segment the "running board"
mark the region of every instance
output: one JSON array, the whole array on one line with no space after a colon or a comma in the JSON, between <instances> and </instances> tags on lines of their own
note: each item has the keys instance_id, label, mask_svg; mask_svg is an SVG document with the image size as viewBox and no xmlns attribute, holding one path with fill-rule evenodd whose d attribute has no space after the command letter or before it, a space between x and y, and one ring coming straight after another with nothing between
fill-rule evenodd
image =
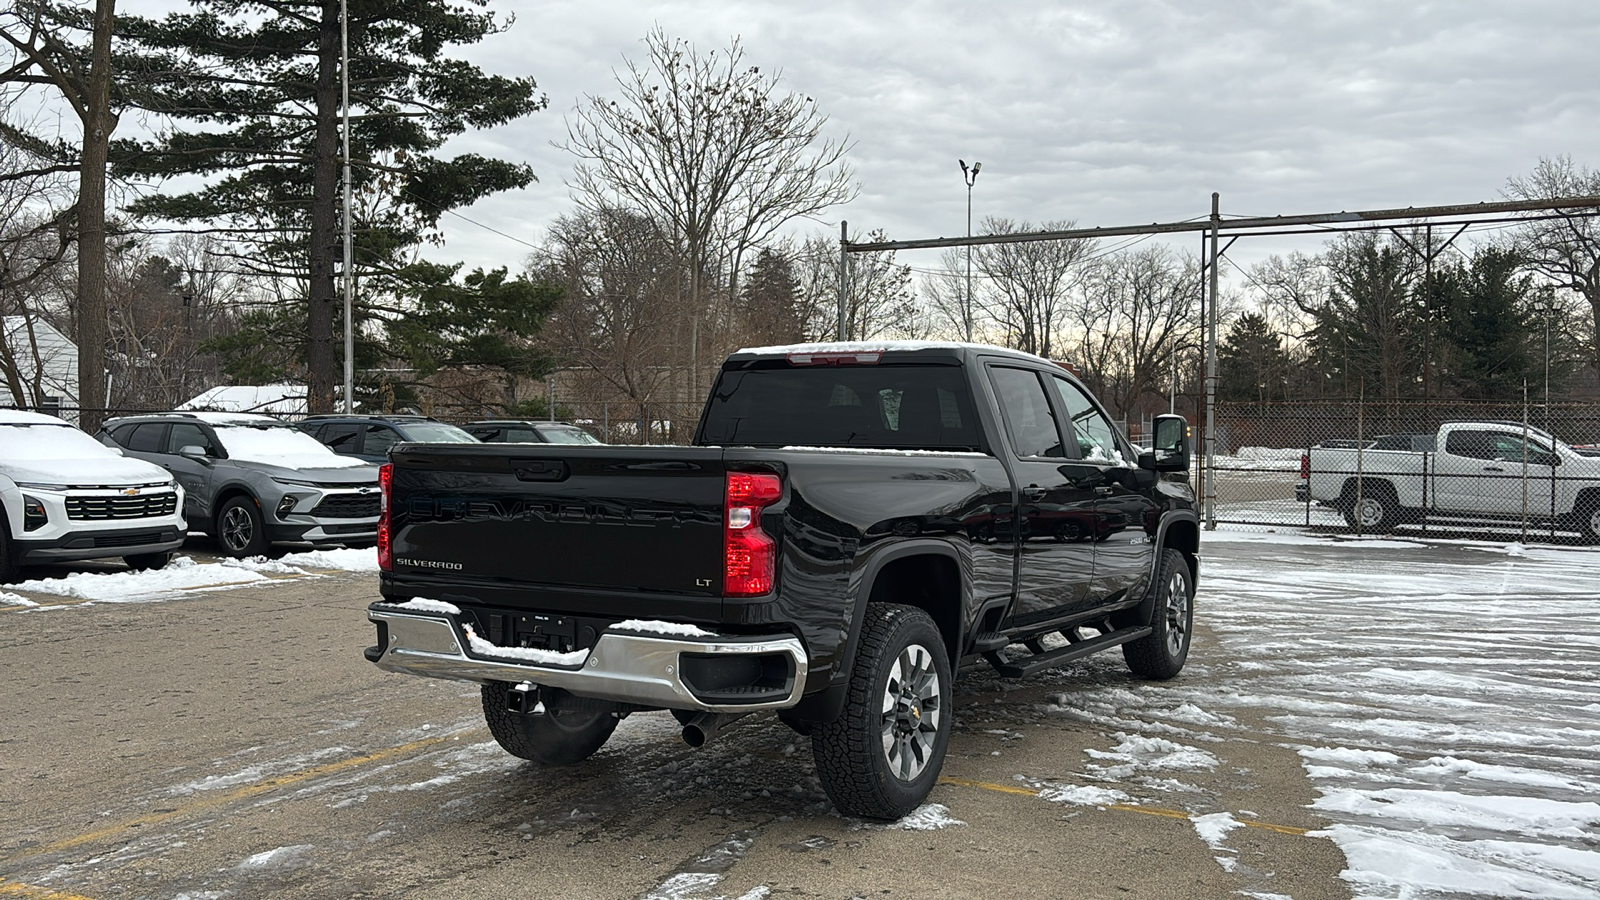
<instances>
[{"instance_id":1,"label":"running board","mask_svg":"<svg viewBox=\"0 0 1600 900\"><path fill-rule=\"evenodd\" d=\"M999 651L985 652L984 657L1001 676L1009 678L1022 678L1044 669L1053 668L1067 662L1085 657L1106 649L1148 636L1155 630L1148 625L1123 628L1052 650L1008 662L1000 657Z\"/></svg>"}]
</instances>

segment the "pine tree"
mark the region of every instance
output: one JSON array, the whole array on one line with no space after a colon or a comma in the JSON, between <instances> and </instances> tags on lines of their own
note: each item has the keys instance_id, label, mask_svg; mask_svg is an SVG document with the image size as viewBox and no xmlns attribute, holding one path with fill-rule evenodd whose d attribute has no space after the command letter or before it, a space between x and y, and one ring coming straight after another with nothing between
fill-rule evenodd
<instances>
[{"instance_id":1,"label":"pine tree","mask_svg":"<svg viewBox=\"0 0 1600 900\"><path fill-rule=\"evenodd\" d=\"M255 324L288 328L295 360L304 366L312 411L330 411L342 368L339 329L343 302L334 287L340 241L340 0L195 0L196 11L158 19L120 19L121 32L136 45L169 61L129 95L134 105L186 124L145 142L119 141L111 153L117 173L146 180L198 175L207 179L198 189L142 197L130 207L136 214L209 226L219 222L250 248L240 261L247 271L293 287L295 308L257 315ZM449 48L473 44L505 28L490 13L437 0L349 0L351 147L355 191L376 191L380 182L390 202L369 205L356 228L358 270L363 278L398 278L405 270L405 251L430 237L442 213L493 193L528 185L535 177L528 166L466 153L447 160L433 155L451 136L525 116L546 105L532 79L495 76L447 55Z\"/></svg>"},{"instance_id":2,"label":"pine tree","mask_svg":"<svg viewBox=\"0 0 1600 900\"><path fill-rule=\"evenodd\" d=\"M1534 328L1528 303L1533 290L1532 277L1519 273L1520 259L1511 251L1487 247L1478 251L1467 265L1452 267L1433 275L1433 307L1441 311L1439 335L1446 344L1448 360L1445 378L1462 398L1488 400L1520 400L1524 384L1542 379L1542 359L1533 352Z\"/></svg>"},{"instance_id":3,"label":"pine tree","mask_svg":"<svg viewBox=\"0 0 1600 900\"><path fill-rule=\"evenodd\" d=\"M1286 399L1289 367L1289 358L1279 336L1265 317L1258 313L1247 313L1236 319L1218 348L1219 399L1230 401L1263 402Z\"/></svg>"}]
</instances>

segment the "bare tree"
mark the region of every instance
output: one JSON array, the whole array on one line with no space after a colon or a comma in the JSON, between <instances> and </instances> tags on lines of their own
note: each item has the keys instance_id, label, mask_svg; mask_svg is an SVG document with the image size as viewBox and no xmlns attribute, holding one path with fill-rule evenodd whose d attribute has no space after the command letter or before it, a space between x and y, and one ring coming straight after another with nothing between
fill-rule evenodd
<instances>
[{"instance_id":1,"label":"bare tree","mask_svg":"<svg viewBox=\"0 0 1600 900\"><path fill-rule=\"evenodd\" d=\"M838 245L824 236L812 235L801 249L800 288L808 308L814 310L812 336L819 338L861 340L926 338L932 331L932 324L917 302L910 267L896 264L894 251L850 254L845 306L845 335L838 335L839 261ZM887 240L887 236L879 229L861 237L867 242Z\"/></svg>"},{"instance_id":2,"label":"bare tree","mask_svg":"<svg viewBox=\"0 0 1600 900\"><path fill-rule=\"evenodd\" d=\"M981 302L987 315L1003 329L1007 346L1049 358L1053 354L1052 342L1061 308L1069 292L1084 276L1084 261L1093 254L1097 241L1082 239L991 244L975 248L977 266L988 281ZM1063 231L1075 228L1074 221L1046 222L1037 227L1003 218L989 217L982 222L982 234L1009 234L1034 231Z\"/></svg>"},{"instance_id":3,"label":"bare tree","mask_svg":"<svg viewBox=\"0 0 1600 900\"><path fill-rule=\"evenodd\" d=\"M7 83L48 85L58 91L82 125L78 159L70 167L80 175L75 219L78 243L77 328L80 425L91 431L99 427L106 397L105 357L108 331L106 311L106 174L110 137L119 122L111 104L111 43L115 14L115 0L95 0L92 13L43 0L23 0L0 21L0 38L11 50L11 58L0 78ZM89 35L88 52L73 36L86 31Z\"/></svg>"},{"instance_id":4,"label":"bare tree","mask_svg":"<svg viewBox=\"0 0 1600 900\"><path fill-rule=\"evenodd\" d=\"M768 241L783 225L849 200L857 193L844 158L849 143L821 138L827 120L811 97L779 91L780 73L763 74L758 67L745 65L743 46L734 38L727 50L704 53L656 28L645 38L647 61L629 62L616 76L619 99L587 96L567 122L568 138L561 146L580 159L569 185L585 210L626 209L659 226L681 255L687 282L690 368L698 374L708 272L727 279L727 297L737 296L737 278L747 251Z\"/></svg>"},{"instance_id":5,"label":"bare tree","mask_svg":"<svg viewBox=\"0 0 1600 900\"><path fill-rule=\"evenodd\" d=\"M1072 356L1092 390L1122 415L1135 411L1146 394L1162 395L1171 377L1174 356L1198 342L1198 268L1192 257L1179 257L1163 246L1122 252L1097 260L1070 305Z\"/></svg>"},{"instance_id":6,"label":"bare tree","mask_svg":"<svg viewBox=\"0 0 1600 900\"><path fill-rule=\"evenodd\" d=\"M1581 296L1590 306L1596 337L1592 344L1591 363L1600 374L1600 222L1585 210L1546 219L1533 219L1518 227L1512 239L1512 248L1530 267L1555 283ZM1512 199L1525 200L1600 196L1600 172L1575 165L1567 154L1542 159L1529 175L1509 178L1503 194Z\"/></svg>"},{"instance_id":7,"label":"bare tree","mask_svg":"<svg viewBox=\"0 0 1600 900\"><path fill-rule=\"evenodd\" d=\"M979 339L978 317L965 273L966 257L963 252L951 249L940 254L938 269L921 281L922 297L936 328L942 332L955 334L962 341L972 342Z\"/></svg>"},{"instance_id":8,"label":"bare tree","mask_svg":"<svg viewBox=\"0 0 1600 900\"><path fill-rule=\"evenodd\" d=\"M628 211L608 209L587 211L557 220L543 249L528 260L531 269L563 286L566 297L544 326L543 337L550 351L570 366L577 366L589 373L588 398L607 402L615 400L635 405L643 429L648 427L648 403L667 399L678 335L674 332L677 270L675 253L650 222Z\"/></svg>"}]
</instances>

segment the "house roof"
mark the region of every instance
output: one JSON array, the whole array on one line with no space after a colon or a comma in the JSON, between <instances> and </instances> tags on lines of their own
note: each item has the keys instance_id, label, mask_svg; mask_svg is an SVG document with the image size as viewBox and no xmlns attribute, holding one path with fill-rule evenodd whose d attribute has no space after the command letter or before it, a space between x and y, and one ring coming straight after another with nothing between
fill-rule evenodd
<instances>
[{"instance_id":1,"label":"house roof","mask_svg":"<svg viewBox=\"0 0 1600 900\"><path fill-rule=\"evenodd\" d=\"M179 410L209 410L227 412L247 412L271 414L304 414L307 410L305 385L289 384L270 384L266 385L237 385L212 388L176 407Z\"/></svg>"}]
</instances>

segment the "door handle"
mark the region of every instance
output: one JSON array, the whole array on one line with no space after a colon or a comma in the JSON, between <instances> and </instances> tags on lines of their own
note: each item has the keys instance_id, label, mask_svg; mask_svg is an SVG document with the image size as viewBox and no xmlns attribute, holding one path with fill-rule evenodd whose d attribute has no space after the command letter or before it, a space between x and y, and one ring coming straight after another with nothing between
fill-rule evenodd
<instances>
[{"instance_id":1,"label":"door handle","mask_svg":"<svg viewBox=\"0 0 1600 900\"><path fill-rule=\"evenodd\" d=\"M1036 501L1044 499L1048 493L1047 489L1039 487L1036 485L1032 485L1022 489L1021 494L1026 500Z\"/></svg>"},{"instance_id":2,"label":"door handle","mask_svg":"<svg viewBox=\"0 0 1600 900\"><path fill-rule=\"evenodd\" d=\"M1493 467L1487 466L1483 468L1483 471L1488 472L1504 472L1505 470L1500 467Z\"/></svg>"},{"instance_id":3,"label":"door handle","mask_svg":"<svg viewBox=\"0 0 1600 900\"><path fill-rule=\"evenodd\" d=\"M1110 486L1098 486L1094 488L1094 493L1098 496L1110 496L1113 492L1113 488Z\"/></svg>"}]
</instances>

